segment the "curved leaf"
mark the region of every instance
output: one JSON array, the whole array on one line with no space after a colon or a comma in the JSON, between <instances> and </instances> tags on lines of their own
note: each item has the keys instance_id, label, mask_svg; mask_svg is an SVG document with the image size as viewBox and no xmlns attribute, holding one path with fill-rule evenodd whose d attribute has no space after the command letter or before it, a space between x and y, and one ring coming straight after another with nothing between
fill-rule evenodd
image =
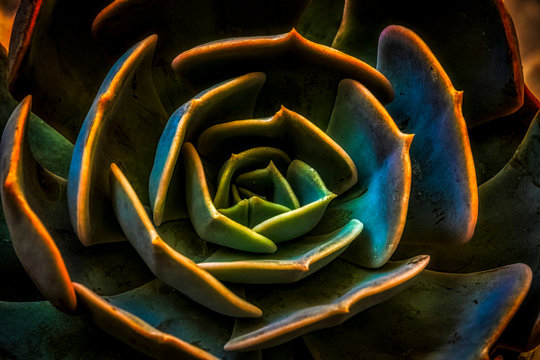
<instances>
[{"instance_id":1,"label":"curved leaf","mask_svg":"<svg viewBox=\"0 0 540 360\"><path fill-rule=\"evenodd\" d=\"M138 352L97 328L87 315L75 316L65 314L57 310L47 300L39 302L0 302L0 315L2 319L0 326L0 356L5 359L64 359L68 360L91 359L115 359L119 360L140 359L147 359L144 355Z\"/></svg>"},{"instance_id":2,"label":"curved leaf","mask_svg":"<svg viewBox=\"0 0 540 360\"><path fill-rule=\"evenodd\" d=\"M215 124L247 116L251 116L259 90L265 80L265 75L261 73L251 73L216 85L199 94L174 112L168 121L158 143L153 167L150 175L149 188L150 201L153 211L154 222L159 225L164 221L179 218L186 215L184 190L184 174L182 162L178 162L179 152L184 142L195 141L200 134L205 128Z\"/></svg>"},{"instance_id":3,"label":"curved leaf","mask_svg":"<svg viewBox=\"0 0 540 360\"><path fill-rule=\"evenodd\" d=\"M103 171L113 162L119 164L133 181L133 186L142 197L144 203L148 203L148 192L147 181L153 164L153 155L167 117L153 86L150 69L157 37L151 36L133 47L116 63L102 85L88 114L76 142L69 173L68 190L68 201L72 224L81 242L87 246L99 243L125 240L116 221L110 203L108 171Z\"/></svg>"},{"instance_id":4,"label":"curved leaf","mask_svg":"<svg viewBox=\"0 0 540 360\"><path fill-rule=\"evenodd\" d=\"M236 222L226 217L217 211L213 203L209 193L201 161L197 152L191 143L185 143L182 150L185 167L186 176L186 195L188 210L193 226L200 237L208 241L240 250L256 252L263 252L270 253L276 251L277 247L271 240Z\"/></svg>"},{"instance_id":5,"label":"curved leaf","mask_svg":"<svg viewBox=\"0 0 540 360\"><path fill-rule=\"evenodd\" d=\"M445 242L466 242L472 236L477 219L478 199L475 172L465 121L461 112L461 104L462 94L454 89L450 80L437 60L422 40L411 31L400 26L389 26L380 35L377 68L387 76L396 90L396 99L387 106L388 111L402 131L416 134L410 149L412 172L412 181L407 220L403 235L403 241L422 242L440 241Z\"/></svg>"},{"instance_id":6,"label":"curved leaf","mask_svg":"<svg viewBox=\"0 0 540 360\"><path fill-rule=\"evenodd\" d=\"M21 3L14 22L9 54L10 70L9 76L10 90L18 101L30 93L33 97L34 112L70 141L75 142L87 110L90 107L101 82L112 65L111 60L92 36L90 25L94 17L109 0L90 1L78 4L68 0L26 0Z\"/></svg>"},{"instance_id":7,"label":"curved leaf","mask_svg":"<svg viewBox=\"0 0 540 360\"><path fill-rule=\"evenodd\" d=\"M503 0L482 0L471 2L467 0L458 0L441 2L436 6L430 0L396 1L395 0L370 2L359 0L347 0L345 6L343 19L338 33L332 46L351 55L359 58L374 66L377 60L378 35L389 25L399 24L409 28L420 36L429 46L451 78L456 88L464 91L464 114L469 127L499 117L511 114L519 108L523 101L523 77L520 63L517 39L510 16L504 7Z\"/></svg>"},{"instance_id":8,"label":"curved leaf","mask_svg":"<svg viewBox=\"0 0 540 360\"><path fill-rule=\"evenodd\" d=\"M113 163L111 167L111 189L115 213L122 228L128 239L155 275L166 283L192 299L213 310L231 316L239 316L256 317L261 315L261 311L232 292L220 282L204 270L199 268L195 263L170 247L160 238L137 195L120 169Z\"/></svg>"},{"instance_id":9,"label":"curved leaf","mask_svg":"<svg viewBox=\"0 0 540 360\"><path fill-rule=\"evenodd\" d=\"M46 226L41 222L39 214L45 211L52 215L51 219L59 221L53 217L59 215L57 201L62 198L61 193L65 191L65 180L57 177L43 169L34 159L27 141L26 135L31 106L31 98L27 97L15 110L5 128L0 146L2 187L0 189L5 217L7 222L14 248L25 269L43 295L53 304L64 311L72 312L76 309L77 301L66 266L58 249Z\"/></svg>"},{"instance_id":10,"label":"curved leaf","mask_svg":"<svg viewBox=\"0 0 540 360\"><path fill-rule=\"evenodd\" d=\"M354 164L350 157L336 142L307 119L296 113L283 107L274 116L268 119L254 119L233 121L210 127L203 132L196 143L201 155L209 159L221 159L230 153L245 150L254 146L277 146L293 159L301 160L316 170L320 175L329 189L336 194L341 194L357 182L357 172Z\"/></svg>"},{"instance_id":11,"label":"curved leaf","mask_svg":"<svg viewBox=\"0 0 540 360\"><path fill-rule=\"evenodd\" d=\"M342 253L347 247L360 233L363 227L362 223L354 218L345 226L331 233L317 236L306 236L281 245L275 253L268 255L255 255L224 249L218 250L198 266L205 269L221 280L234 282L259 284L270 283L283 283L294 282L310 275L325 266Z\"/></svg>"},{"instance_id":12,"label":"curved leaf","mask_svg":"<svg viewBox=\"0 0 540 360\"><path fill-rule=\"evenodd\" d=\"M277 36L234 39L213 42L193 48L177 56L172 65L174 70L180 77L198 89L204 88L217 81L251 71L261 71L266 73L267 81L261 92L256 113L257 118L279 111L280 106L284 106L305 116L320 128L326 128L337 89L337 83L344 78L351 78L362 82L383 102L389 102L393 97L392 88L386 78L373 68L358 59L328 47L316 44L305 39L293 29L287 34Z\"/></svg>"},{"instance_id":13,"label":"curved leaf","mask_svg":"<svg viewBox=\"0 0 540 360\"><path fill-rule=\"evenodd\" d=\"M277 345L314 330L338 325L359 312L387 299L403 289L413 277L419 274L429 261L429 256L419 256L402 262L390 263L377 270L366 270L342 260L335 260L321 271L297 283L275 287L264 286L250 287L247 296L263 308L263 316L259 319L248 320L237 319L232 338L224 347L228 350L248 350L254 348L262 348ZM332 284L331 288L325 290L321 288L321 284Z\"/></svg>"},{"instance_id":14,"label":"curved leaf","mask_svg":"<svg viewBox=\"0 0 540 360\"><path fill-rule=\"evenodd\" d=\"M489 359L490 350L525 296L531 280L531 273L529 268L521 263L482 272L467 274L452 274L423 271L411 287L389 300L361 313L341 326L331 329L311 333L304 337L315 359L339 359L354 358L359 360L408 358L421 359Z\"/></svg>"},{"instance_id":15,"label":"curved leaf","mask_svg":"<svg viewBox=\"0 0 540 360\"><path fill-rule=\"evenodd\" d=\"M111 244L107 246L84 248L73 232L69 219L65 180L49 172L37 163L29 147L29 140L26 133L29 125L30 98L26 98L24 102L20 104L4 134L2 145L2 195L7 224L10 229L13 245L20 260L43 294L57 305L57 301L53 299L59 287L66 286L68 290L72 286L66 282L70 279L81 282L99 293L112 294L131 289L148 281L152 277L146 266L138 257L129 244ZM20 289L26 284L24 276L20 284L16 284L15 291L20 291L23 296L29 296L29 291ZM12 280L21 279L20 275L11 272ZM10 289L2 296L8 296L15 289ZM2 265L12 266L13 259ZM34 296L27 300L36 300Z\"/></svg>"},{"instance_id":16,"label":"curved leaf","mask_svg":"<svg viewBox=\"0 0 540 360\"><path fill-rule=\"evenodd\" d=\"M413 136L402 134L384 108L364 86L354 80L343 80L340 84L335 106L327 131L328 135L341 145L352 158L358 171L358 182L349 190L331 204L316 231L325 232L343 224L353 218L359 219L364 225L364 230L357 240L351 245L344 256L350 261L363 266L374 268L384 265L395 250L400 240L405 223L409 198L411 171L408 151Z\"/></svg>"},{"instance_id":17,"label":"curved leaf","mask_svg":"<svg viewBox=\"0 0 540 360\"><path fill-rule=\"evenodd\" d=\"M439 271L458 272L466 272L490 269L494 267L519 262L523 262L530 266L534 274L530 292L509 326L507 331L501 340L506 346L523 351L530 351L540 344L540 279L537 275L540 269L540 258L537 250L540 244L540 113L534 119L522 143L509 163L495 176L479 187L479 212L477 228L471 242L449 246L413 246L405 243L399 248L397 256L408 256L419 251L427 251L433 258L429 267Z\"/></svg>"}]
</instances>

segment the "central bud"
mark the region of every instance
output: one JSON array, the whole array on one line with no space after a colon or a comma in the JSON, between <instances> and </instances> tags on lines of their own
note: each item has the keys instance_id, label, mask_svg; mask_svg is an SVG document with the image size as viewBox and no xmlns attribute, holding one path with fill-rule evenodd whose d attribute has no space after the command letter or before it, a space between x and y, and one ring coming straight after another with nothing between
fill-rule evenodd
<instances>
[{"instance_id":1,"label":"central bud","mask_svg":"<svg viewBox=\"0 0 540 360\"><path fill-rule=\"evenodd\" d=\"M271 118L232 121L211 126L202 132L196 141L197 147L190 143L185 144L183 150L186 168L186 197L189 216L198 234L205 240L239 250L258 252L274 252L277 248L275 244L297 238L311 231L321 219L330 201L356 183L357 177L356 167L342 148L312 123L298 114L283 108ZM221 164L215 183L215 195L211 194L207 181L207 172L203 164ZM225 154L232 154L227 160Z\"/></svg>"}]
</instances>

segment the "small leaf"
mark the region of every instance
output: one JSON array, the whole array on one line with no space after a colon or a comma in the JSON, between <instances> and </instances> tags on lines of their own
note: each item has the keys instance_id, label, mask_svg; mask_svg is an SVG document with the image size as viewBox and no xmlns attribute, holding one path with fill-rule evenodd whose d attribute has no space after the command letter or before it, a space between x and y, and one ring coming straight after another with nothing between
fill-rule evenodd
<instances>
[{"instance_id":1,"label":"small leaf","mask_svg":"<svg viewBox=\"0 0 540 360\"><path fill-rule=\"evenodd\" d=\"M232 121L210 127L203 132L196 143L201 155L209 159L219 159L231 153L245 150L255 146L267 146L278 147L293 159L301 160L315 169L319 173L329 190L339 195L356 183L357 179L357 174L355 166L350 157L336 142L307 119L294 112L283 107L274 116L268 119L256 119Z\"/></svg>"},{"instance_id":2,"label":"small leaf","mask_svg":"<svg viewBox=\"0 0 540 360\"><path fill-rule=\"evenodd\" d=\"M208 241L240 250L255 252L271 253L276 251L277 247L271 240L232 220L219 213L212 202L208 189L201 161L197 152L191 143L185 143L182 150L185 167L186 179L186 197L189 216L196 231L200 237Z\"/></svg>"},{"instance_id":3,"label":"small leaf","mask_svg":"<svg viewBox=\"0 0 540 360\"><path fill-rule=\"evenodd\" d=\"M207 270L221 280L234 282L259 284L270 283L285 283L297 281L312 274L325 266L342 253L347 247L360 233L363 227L362 223L354 219L343 227L331 233L317 236L305 236L279 246L278 250L273 254L257 256L227 249L220 249L203 262L198 264L202 268Z\"/></svg>"},{"instance_id":4,"label":"small leaf","mask_svg":"<svg viewBox=\"0 0 540 360\"><path fill-rule=\"evenodd\" d=\"M238 172L244 170L258 166L263 166L271 161L281 167L287 167L291 160L287 154L281 150L270 147L254 147L237 154L232 154L229 158L222 166L218 174L219 182L218 189L214 198L214 203L216 207L221 208L227 207L230 202L229 197L231 184L232 179L236 176Z\"/></svg>"},{"instance_id":5,"label":"small leaf","mask_svg":"<svg viewBox=\"0 0 540 360\"><path fill-rule=\"evenodd\" d=\"M322 217L328 205L335 197L337 196L328 190L317 172L308 165L297 159L291 162L287 171L287 179L299 200L301 207L295 209L270 218L256 225L252 230L271 239L275 242L282 242L294 239L307 233L315 227Z\"/></svg>"}]
</instances>

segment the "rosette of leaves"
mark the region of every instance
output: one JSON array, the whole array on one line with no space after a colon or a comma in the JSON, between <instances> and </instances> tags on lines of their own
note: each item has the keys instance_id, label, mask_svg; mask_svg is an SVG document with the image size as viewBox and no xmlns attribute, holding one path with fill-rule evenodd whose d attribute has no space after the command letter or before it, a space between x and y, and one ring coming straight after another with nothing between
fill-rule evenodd
<instances>
[{"instance_id":1,"label":"rosette of leaves","mask_svg":"<svg viewBox=\"0 0 540 360\"><path fill-rule=\"evenodd\" d=\"M15 19L6 71L10 89L19 104L4 90L4 112L12 113L4 129L1 146L2 202L10 241L3 246L4 272L14 274L3 282L1 349L7 358L50 357L129 358L146 355L157 358L346 358L453 357L477 359L505 353L497 347L528 352L538 344L537 268L537 174L538 100L524 87L512 23L500 1L455 2L429 16L417 10L432 8L420 1L417 8L394 3L389 6L359 2L221 2L121 1L75 4L65 1L23 1ZM464 42L451 30L464 25L471 35ZM485 22L470 21L480 13ZM456 52L467 59L455 60Z\"/></svg>"}]
</instances>

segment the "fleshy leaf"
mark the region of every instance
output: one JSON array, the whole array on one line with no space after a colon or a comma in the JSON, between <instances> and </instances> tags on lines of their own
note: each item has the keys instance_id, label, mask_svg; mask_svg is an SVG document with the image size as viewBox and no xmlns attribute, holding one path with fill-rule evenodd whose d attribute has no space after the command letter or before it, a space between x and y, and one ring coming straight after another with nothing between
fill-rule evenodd
<instances>
[{"instance_id":1,"label":"fleshy leaf","mask_svg":"<svg viewBox=\"0 0 540 360\"><path fill-rule=\"evenodd\" d=\"M268 119L238 120L210 127L203 132L199 138L197 146L202 156L211 159L217 159L232 152L238 152L254 146L275 146L279 143L279 148L283 150L293 159L299 159L316 169L324 181L325 185L333 192L339 195L356 183L357 179L357 172L355 166L350 157L336 142L307 119L294 112L283 107L274 116Z\"/></svg>"},{"instance_id":2,"label":"fleshy leaf","mask_svg":"<svg viewBox=\"0 0 540 360\"><path fill-rule=\"evenodd\" d=\"M219 208L223 208L229 205L230 201L230 189L235 197L234 191L239 192L235 184L231 184L232 179L240 171L248 169L257 166L264 166L265 163L271 162L283 168L287 167L291 160L286 153L279 149L268 147L255 147L237 154L232 154L222 166L218 174L219 182L214 201L214 205ZM233 185L236 190L233 190Z\"/></svg>"},{"instance_id":3,"label":"fleshy leaf","mask_svg":"<svg viewBox=\"0 0 540 360\"><path fill-rule=\"evenodd\" d=\"M262 315L260 310L236 295L206 271L200 268L192 261L167 245L159 236L137 195L120 169L113 163L111 167L111 190L115 213L126 236L131 243L155 275L166 283L192 299L213 310L231 316L243 316L254 317Z\"/></svg>"},{"instance_id":4,"label":"fleshy leaf","mask_svg":"<svg viewBox=\"0 0 540 360\"><path fill-rule=\"evenodd\" d=\"M185 143L182 148L183 158L185 166L186 180L186 197L188 210L193 226L200 237L211 242L240 250L256 252L270 253L276 251L277 247L271 240L228 218L218 212L213 203L209 193L201 161L197 152L191 143Z\"/></svg>"},{"instance_id":5,"label":"fleshy leaf","mask_svg":"<svg viewBox=\"0 0 540 360\"><path fill-rule=\"evenodd\" d=\"M338 327L311 333L303 336L315 359L345 359L349 358L362 359L387 360L399 358L424 359L481 359L488 360L491 348L525 296L531 280L531 273L529 268L521 263L473 274L452 274L424 271L411 287L389 300L365 311Z\"/></svg>"},{"instance_id":6,"label":"fleshy leaf","mask_svg":"<svg viewBox=\"0 0 540 360\"><path fill-rule=\"evenodd\" d=\"M473 238L467 243L441 247L432 244L432 246L417 246L406 244L401 245L396 256L404 256L426 250L432 257L430 268L440 271L453 272L467 272L490 269L494 267L519 262L529 265L533 272L533 281L529 293L501 340L504 345L522 351L530 351L540 344L540 280L538 276L540 269L540 258L537 250L540 244L540 150L540 112L534 119L522 143L509 163L494 177L479 187L479 210L478 223Z\"/></svg>"},{"instance_id":7,"label":"fleshy leaf","mask_svg":"<svg viewBox=\"0 0 540 360\"><path fill-rule=\"evenodd\" d=\"M322 217L328 205L336 196L336 195L328 190L317 172L308 165L297 159L291 162L287 171L287 180L299 200L301 207L292 210L268 219L253 227L253 231L263 235L271 239L275 242L282 242L294 239L307 233L315 227Z\"/></svg>"},{"instance_id":8,"label":"fleshy leaf","mask_svg":"<svg viewBox=\"0 0 540 360\"><path fill-rule=\"evenodd\" d=\"M211 243L206 242L197 235L189 219L182 219L184 220L171 221L167 222L156 228L160 237L170 246L175 250L193 261L198 262L202 261L215 251L217 246Z\"/></svg>"},{"instance_id":9,"label":"fleshy leaf","mask_svg":"<svg viewBox=\"0 0 540 360\"><path fill-rule=\"evenodd\" d=\"M305 10L302 14L296 26L295 26L299 33L303 34L305 38L316 43L322 44L327 46L331 46L333 40L339 28L343 14L345 0L311 0Z\"/></svg>"},{"instance_id":10,"label":"fleshy leaf","mask_svg":"<svg viewBox=\"0 0 540 360\"><path fill-rule=\"evenodd\" d=\"M76 143L69 173L68 190L68 199L72 224L82 243L88 246L98 243L125 240L115 219L110 201L108 173L102 169L108 168L111 162L115 162L121 166L130 178L134 179L133 185L146 204L148 196L147 182L153 162L153 155L167 117L153 86L150 69L157 37L151 36L133 47L116 63L102 85L86 118Z\"/></svg>"},{"instance_id":11,"label":"fleshy leaf","mask_svg":"<svg viewBox=\"0 0 540 360\"><path fill-rule=\"evenodd\" d=\"M512 157L525 135L530 126L531 122L535 115L540 109L540 102L531 92L526 86L525 89L524 104L519 110L512 114L504 117L498 118L484 124L474 127L468 131L474 162L478 186L482 184L498 173Z\"/></svg>"},{"instance_id":12,"label":"fleshy leaf","mask_svg":"<svg viewBox=\"0 0 540 360\"><path fill-rule=\"evenodd\" d=\"M510 16L504 7L503 0L481 0L472 2L468 0L457 0L441 2L434 6L433 2L426 0L417 0L413 2L397 1L376 1L351 0L346 1L342 23L332 46L346 53L359 58L374 66L377 61L377 37L388 25L399 24L409 28L418 34L429 46L451 78L456 88L464 91L464 113L469 127L491 119L511 114L519 108L523 101L523 77L519 59L519 50L516 36Z\"/></svg>"},{"instance_id":13,"label":"fleshy leaf","mask_svg":"<svg viewBox=\"0 0 540 360\"><path fill-rule=\"evenodd\" d=\"M281 283L278 287L263 286L259 287L250 287L247 296L263 308L263 317L256 320L237 319L232 338L224 347L228 350L249 350L253 348L262 348L277 345L314 330L338 325L359 312L389 298L405 288L410 280L420 273L429 261L429 256L422 255L405 261L389 263L377 270L368 270L339 259L326 266L324 271L318 272L300 282L286 285ZM321 284L333 284L329 289L321 288Z\"/></svg>"},{"instance_id":14,"label":"fleshy leaf","mask_svg":"<svg viewBox=\"0 0 540 360\"><path fill-rule=\"evenodd\" d=\"M71 280L82 282L87 286L102 294L110 294L128 290L141 285L150 279L151 275L146 266L127 243L109 244L105 247L86 248L82 245L73 232L69 219L65 180L49 172L37 163L31 151L26 133L29 125L30 98L26 98L19 106L13 116L11 124L5 131L2 144L3 204L13 245L20 260L43 294L58 307L57 291L64 286L68 297L64 302L74 303L70 296ZM14 279L21 278L12 272ZM17 284L16 289L23 285ZM8 292L2 296L9 296ZM32 298L25 300L36 300Z\"/></svg>"},{"instance_id":15,"label":"fleshy leaf","mask_svg":"<svg viewBox=\"0 0 540 360\"><path fill-rule=\"evenodd\" d=\"M220 0L200 0L195 3L183 1L169 0L117 0L112 2L99 13L92 25L93 36L114 56L118 56L135 42L151 34L157 34L160 39L157 49L153 76L159 85L158 92L170 114L194 94L185 83L176 79L170 65L172 60L178 53L207 42L225 38L279 34L291 30L308 2L307 0L282 0L269 2L265 0L235 0L224 2ZM213 84L226 79L222 78L212 82Z\"/></svg>"},{"instance_id":16,"label":"fleshy leaf","mask_svg":"<svg viewBox=\"0 0 540 360\"><path fill-rule=\"evenodd\" d=\"M352 80L344 80L339 84L338 98L326 133L342 146L347 153L351 155L358 171L358 182L347 192L343 194L331 204L316 232L325 232L343 224L354 218L359 219L364 225L364 230L357 240L352 244L344 255L349 260L362 266L373 268L382 266L394 252L400 240L404 228L409 197L411 172L409 156L409 147L413 136L402 134L379 101L361 84Z\"/></svg>"},{"instance_id":17,"label":"fleshy leaf","mask_svg":"<svg viewBox=\"0 0 540 360\"><path fill-rule=\"evenodd\" d=\"M345 78L351 78L360 81L384 102L390 102L393 97L393 90L386 78L373 68L358 59L328 47L311 42L305 39L293 29L289 33L277 36L234 39L213 42L193 48L177 56L172 65L174 70L180 77L198 89L204 88L217 81L251 71L264 71L267 76L267 81L260 94L256 113L257 117L277 112L282 105L307 117L320 128L325 129L329 119L339 80Z\"/></svg>"},{"instance_id":18,"label":"fleshy leaf","mask_svg":"<svg viewBox=\"0 0 540 360\"><path fill-rule=\"evenodd\" d=\"M31 97L26 97L14 111L5 128L0 146L1 162L1 174L2 184L1 191L3 208L14 248L17 255L27 272L43 295L57 307L65 311L73 312L76 308L77 303L75 292L71 284L71 280L61 255L45 224L40 220L40 213L47 212L52 215L52 219L59 214L57 201L61 199L66 187L65 180L50 173L38 164L31 153L26 134L31 108Z\"/></svg>"},{"instance_id":19,"label":"fleshy leaf","mask_svg":"<svg viewBox=\"0 0 540 360\"><path fill-rule=\"evenodd\" d=\"M410 149L412 169L412 181L407 220L403 235L403 241L422 242L466 242L472 236L477 219L478 199L475 171L465 121L461 112L462 93L455 90L450 80L437 60L422 40L411 31L400 26L388 26L380 36L377 68L388 76L396 92L396 99L386 107L389 113L402 131L416 134Z\"/></svg>"},{"instance_id":20,"label":"fleshy leaf","mask_svg":"<svg viewBox=\"0 0 540 360\"><path fill-rule=\"evenodd\" d=\"M201 268L205 269L221 280L234 282L259 284L268 283L285 283L294 282L311 275L328 264L343 252L347 247L362 231L363 226L360 221L353 219L345 226L331 233L317 236L306 236L279 246L278 250L273 254L256 256L223 248L213 254L203 262L198 264Z\"/></svg>"},{"instance_id":21,"label":"fleshy leaf","mask_svg":"<svg viewBox=\"0 0 540 360\"><path fill-rule=\"evenodd\" d=\"M31 0L22 1L14 22L9 53L10 71L9 78L11 91L18 100L31 93L33 97L34 112L47 123L73 143L76 139L87 110L89 109L102 80L112 65L111 58L107 56L99 44L93 39L90 26L94 16L109 0L102 0L78 3L67 0ZM133 39L131 45L140 39Z\"/></svg>"},{"instance_id":22,"label":"fleshy leaf","mask_svg":"<svg viewBox=\"0 0 540 360\"><path fill-rule=\"evenodd\" d=\"M57 310L47 300L37 302L0 302L0 316L2 320L0 327L0 346L2 357L6 359L64 359L68 360L83 359L115 359L119 360L138 359L147 359L143 355L97 328L89 317L85 315L79 316L67 315Z\"/></svg>"},{"instance_id":23,"label":"fleshy leaf","mask_svg":"<svg viewBox=\"0 0 540 360\"><path fill-rule=\"evenodd\" d=\"M149 190L154 222L159 225L164 221L179 218L185 215L184 176L183 165L178 160L180 150L184 142L194 141L203 129L212 125L245 116L251 117L258 92L265 80L265 75L261 73L252 73L215 85L196 96L173 113L168 122L158 143L154 164L150 175Z\"/></svg>"},{"instance_id":24,"label":"fleshy leaf","mask_svg":"<svg viewBox=\"0 0 540 360\"><path fill-rule=\"evenodd\" d=\"M247 188L247 187L256 188L258 193L271 194L273 203L281 205L290 209L295 209L300 206L299 202L291 187L285 178L277 168L272 161L265 169L258 169L238 175L235 180L236 186Z\"/></svg>"},{"instance_id":25,"label":"fleshy leaf","mask_svg":"<svg viewBox=\"0 0 540 360\"><path fill-rule=\"evenodd\" d=\"M230 326L227 320L213 313L208 313L170 288L156 280L138 289L112 297L103 298L99 296L80 284L73 283L82 308L89 312L95 323L105 331L138 350L154 357L171 359L175 358L188 359L217 359L215 356L193 344L201 344L214 350ZM210 325L203 328L205 332L193 331L204 323Z\"/></svg>"}]
</instances>

